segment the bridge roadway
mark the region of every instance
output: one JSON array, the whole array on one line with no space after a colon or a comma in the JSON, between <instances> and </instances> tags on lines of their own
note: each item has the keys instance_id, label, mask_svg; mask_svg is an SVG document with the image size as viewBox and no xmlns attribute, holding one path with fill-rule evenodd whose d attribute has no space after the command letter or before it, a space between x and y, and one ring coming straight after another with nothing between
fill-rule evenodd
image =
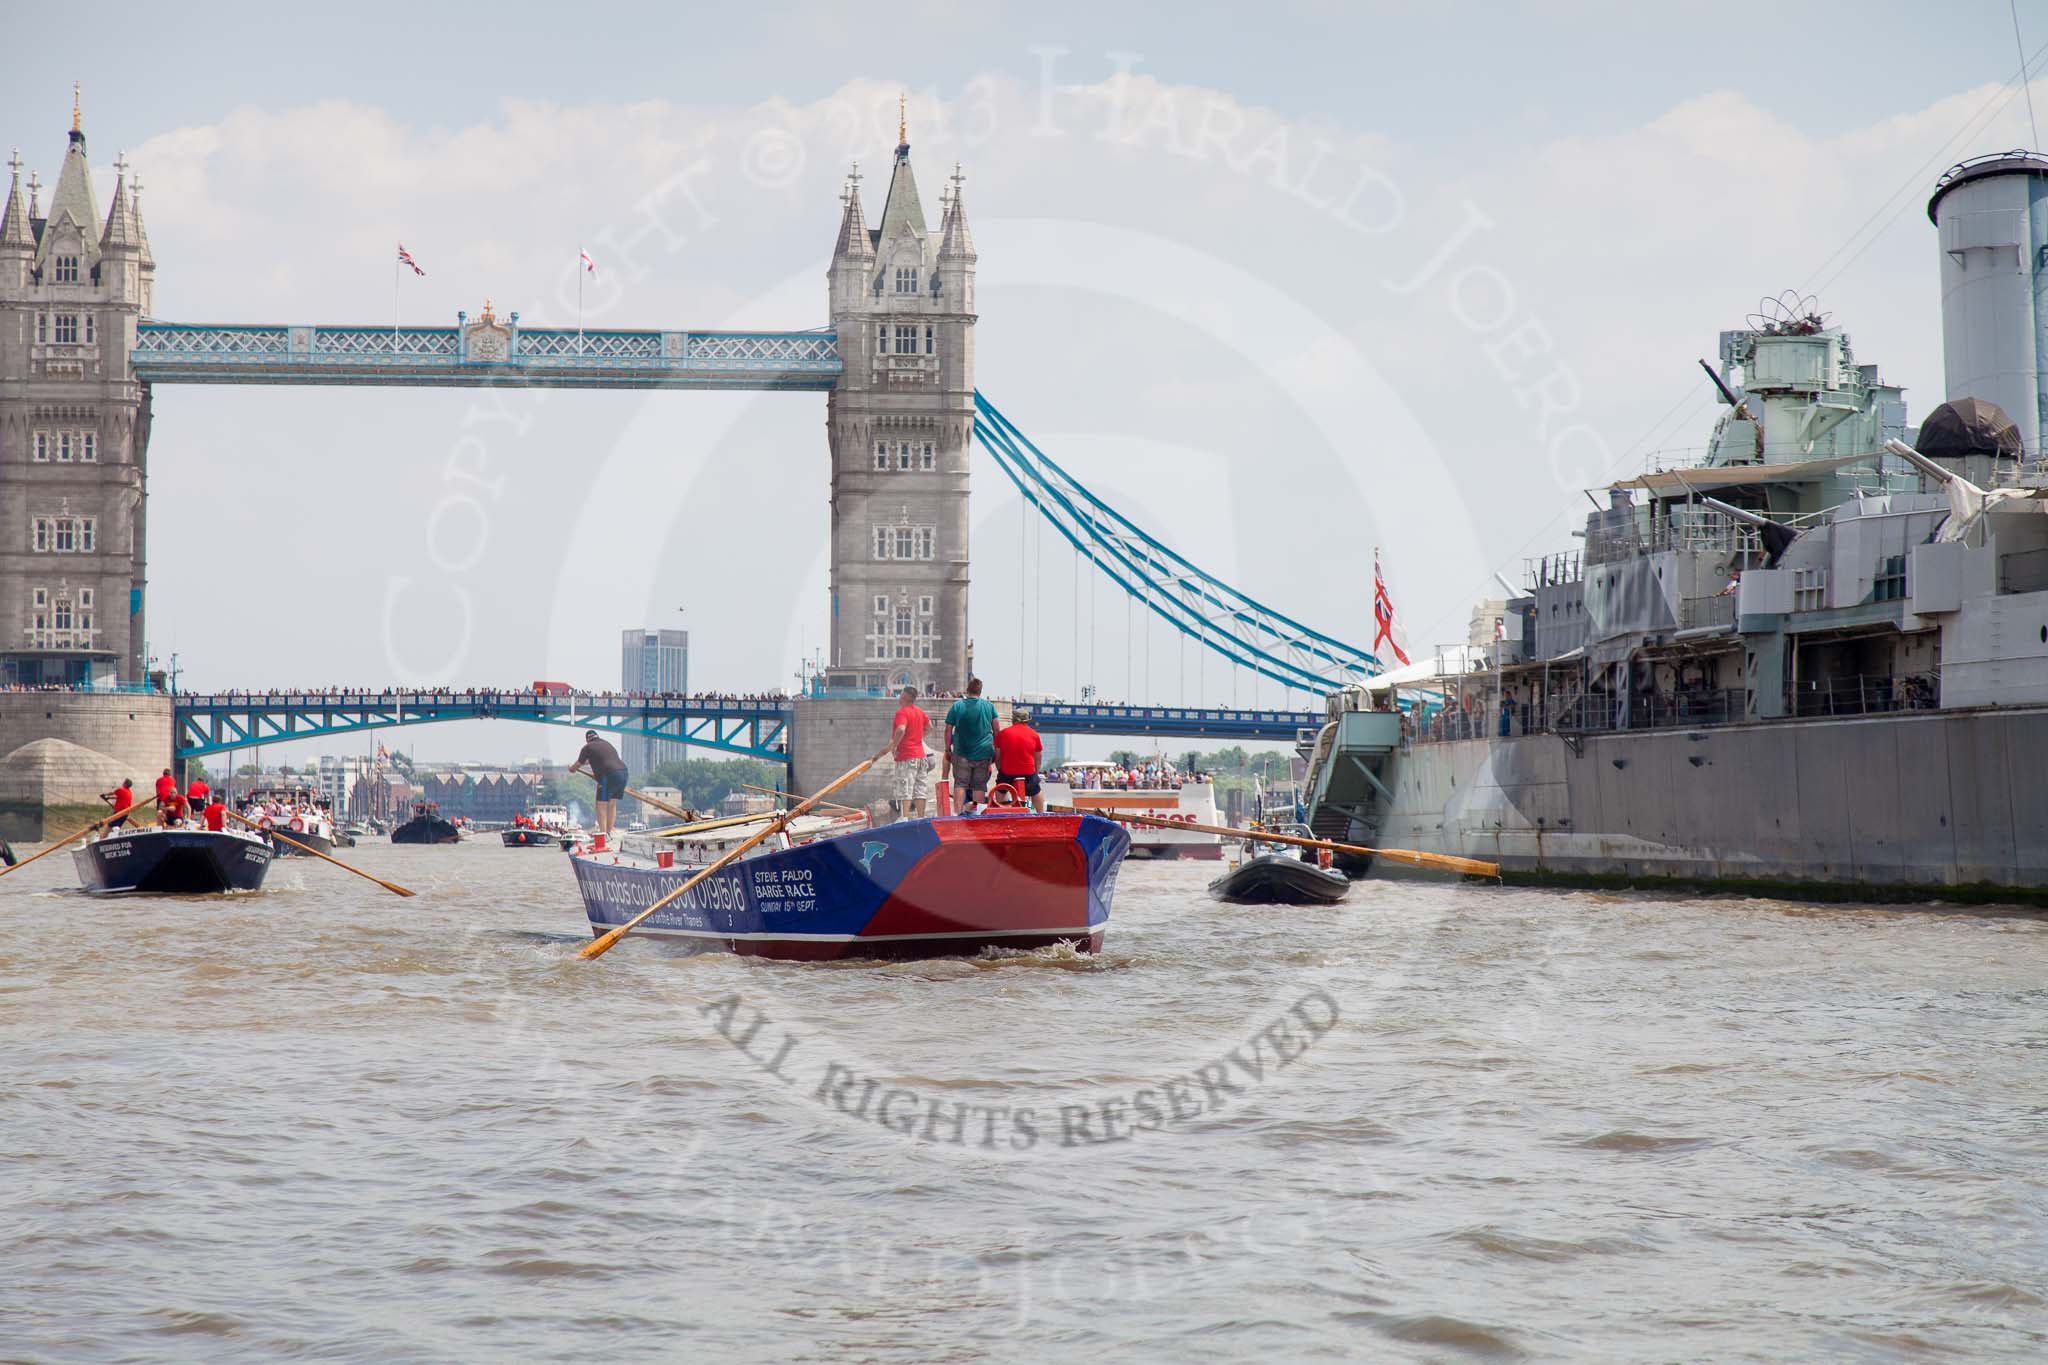
<instances>
[{"instance_id":1,"label":"bridge roadway","mask_svg":"<svg viewBox=\"0 0 2048 1365\"><path fill-rule=\"evenodd\" d=\"M473 688L458 690L423 690L184 693L174 699L174 733L177 758L196 758L263 745L358 734L381 729L460 720L507 719L647 737L729 754L788 763L791 734L802 714L803 698L662 697L614 693L543 693L530 690ZM1293 742L1303 729L1321 725L1321 713L1297 711L1031 703L1034 727L1047 734Z\"/></svg>"},{"instance_id":2,"label":"bridge roadway","mask_svg":"<svg viewBox=\"0 0 2048 1365\"><path fill-rule=\"evenodd\" d=\"M773 332L576 330L521 328L516 312L503 322L488 313L474 322L465 317L454 327L397 327L290 324L222 325L142 321L129 356L135 379L148 384L183 383L672 389L832 390L843 370L836 334L830 328Z\"/></svg>"}]
</instances>

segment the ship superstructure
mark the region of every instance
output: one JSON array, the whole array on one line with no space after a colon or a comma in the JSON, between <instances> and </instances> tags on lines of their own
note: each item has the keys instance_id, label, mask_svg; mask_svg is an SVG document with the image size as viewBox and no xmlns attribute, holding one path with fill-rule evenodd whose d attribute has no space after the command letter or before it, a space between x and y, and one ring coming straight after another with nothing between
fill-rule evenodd
<instances>
[{"instance_id":1,"label":"ship superstructure","mask_svg":"<svg viewBox=\"0 0 2048 1365\"><path fill-rule=\"evenodd\" d=\"M1529 562L1526 589L1476 626L1470 649L1332 695L1331 721L1309 746L1312 823L1322 835L1496 859L1511 873L1865 888L2048 888L2048 470L2041 462L2041 359L2048 341L2048 158L2013 152L1955 167L1929 203L1941 242L1949 400L1909 430L1903 393L1855 355L1849 335L1808 299L1782 295L1720 338L1718 365L1702 361L1723 405L1704 456L1612 484L1573 550Z\"/></svg>"}]
</instances>

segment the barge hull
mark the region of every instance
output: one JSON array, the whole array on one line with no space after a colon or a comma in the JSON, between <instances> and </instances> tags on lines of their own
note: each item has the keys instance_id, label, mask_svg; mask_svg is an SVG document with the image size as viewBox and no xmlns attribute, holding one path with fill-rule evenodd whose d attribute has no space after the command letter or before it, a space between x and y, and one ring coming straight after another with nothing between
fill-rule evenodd
<instances>
[{"instance_id":1,"label":"barge hull","mask_svg":"<svg viewBox=\"0 0 2048 1365\"><path fill-rule=\"evenodd\" d=\"M1648 881L1823 897L2048 900L2048 706L1891 713L1878 716L1563 736L1551 734L1408 745L1387 756L1392 800L1374 830L1352 821L1356 841L1498 861L1508 880L1607 883Z\"/></svg>"}]
</instances>

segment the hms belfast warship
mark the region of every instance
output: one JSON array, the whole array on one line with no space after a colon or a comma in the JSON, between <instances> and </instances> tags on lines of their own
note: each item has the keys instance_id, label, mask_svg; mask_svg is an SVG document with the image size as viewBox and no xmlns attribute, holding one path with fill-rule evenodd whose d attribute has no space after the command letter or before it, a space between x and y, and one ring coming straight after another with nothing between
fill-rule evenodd
<instances>
[{"instance_id":1,"label":"hms belfast warship","mask_svg":"<svg viewBox=\"0 0 2048 1365\"><path fill-rule=\"evenodd\" d=\"M1927 208L1938 236L1947 401L1909 430L1902 391L1856 360L1847 334L1805 300L1782 299L1720 338L1718 367L1706 366L1723 405L1704 462L1617 482L1587 521L1580 549L1529 562L1526 588L1475 613L1474 647L1331 695L1327 723L1304 747L1314 831L1355 844L1401 846L1497 860L1510 880L1683 882L1793 894L1881 899L1972 898L2048 902L2048 467L2041 444L2048 388L2048 157L2015 151L1959 164L1940 179Z\"/></svg>"}]
</instances>

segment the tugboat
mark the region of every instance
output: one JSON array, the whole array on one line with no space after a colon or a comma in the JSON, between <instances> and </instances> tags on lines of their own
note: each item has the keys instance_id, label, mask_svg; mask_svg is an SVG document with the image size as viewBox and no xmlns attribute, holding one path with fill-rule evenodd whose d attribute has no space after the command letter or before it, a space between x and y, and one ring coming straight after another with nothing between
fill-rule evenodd
<instances>
[{"instance_id":1,"label":"tugboat","mask_svg":"<svg viewBox=\"0 0 2048 1365\"><path fill-rule=\"evenodd\" d=\"M345 845L344 836L339 835L326 804L308 787L257 790L249 792L243 808L245 818L253 819L267 835L280 835L323 854L331 854L336 847ZM272 837L271 842L278 856L306 856L300 849L280 838Z\"/></svg>"},{"instance_id":2,"label":"tugboat","mask_svg":"<svg viewBox=\"0 0 2048 1365\"><path fill-rule=\"evenodd\" d=\"M453 844L460 841L460 832L454 824L440 816L438 803L423 801L414 804L412 818L392 831L390 841L394 844Z\"/></svg>"},{"instance_id":3,"label":"tugboat","mask_svg":"<svg viewBox=\"0 0 2048 1365\"><path fill-rule=\"evenodd\" d=\"M208 894L260 890L275 855L267 837L240 829L216 831L178 826L113 829L73 850L74 863L84 889L97 893Z\"/></svg>"},{"instance_id":4,"label":"tugboat","mask_svg":"<svg viewBox=\"0 0 2048 1365\"><path fill-rule=\"evenodd\" d=\"M1131 839L1122 826L1097 816L1023 814L910 820L791 845L779 837L709 877L655 914L636 932L700 950L799 961L857 958L911 959L975 954L989 948L1031 949L1064 943L1083 953L1102 949L1115 883ZM594 937L623 924L702 870L661 855L652 863L594 850L571 858Z\"/></svg>"}]
</instances>

